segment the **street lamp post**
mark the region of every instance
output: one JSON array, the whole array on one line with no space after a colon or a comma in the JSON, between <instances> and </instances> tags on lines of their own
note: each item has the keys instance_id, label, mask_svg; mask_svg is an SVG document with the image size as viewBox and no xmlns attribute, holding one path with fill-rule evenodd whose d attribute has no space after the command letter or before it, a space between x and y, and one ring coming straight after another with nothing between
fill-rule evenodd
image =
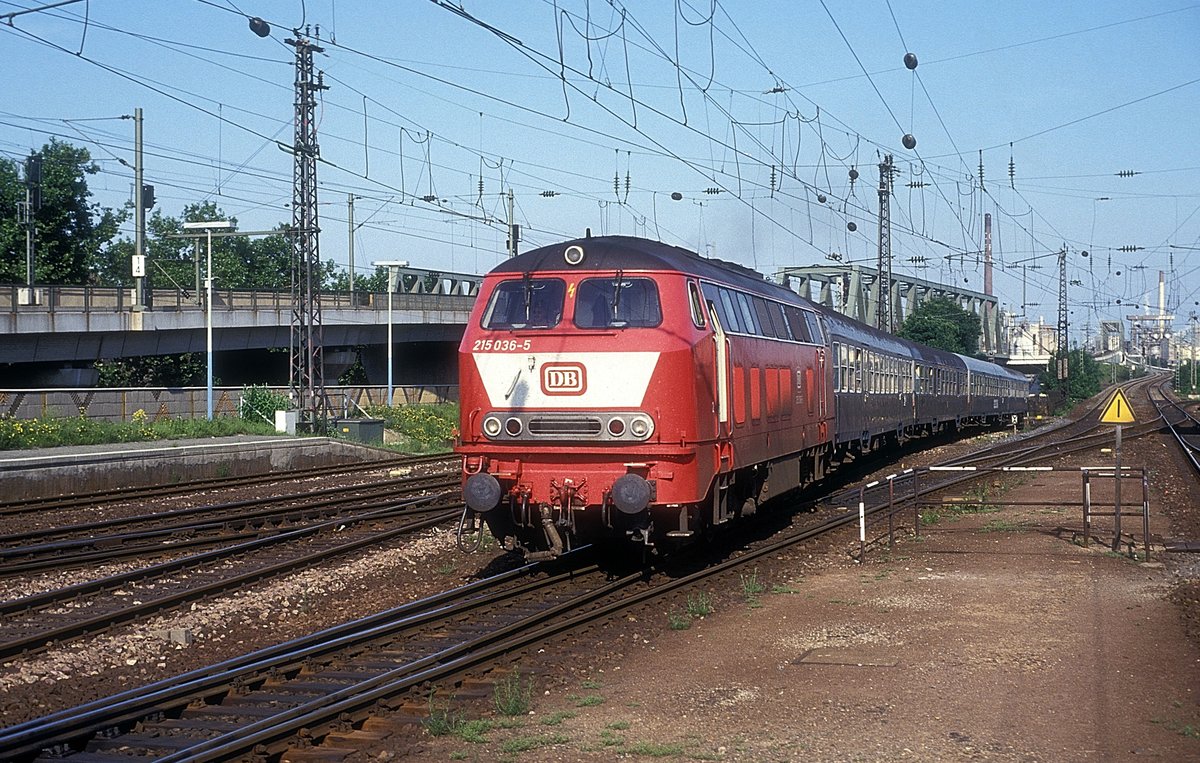
<instances>
[{"instance_id":1,"label":"street lamp post","mask_svg":"<svg viewBox=\"0 0 1200 763\"><path fill-rule=\"evenodd\" d=\"M213 229L224 230L230 230L234 228L234 222L227 221L211 221L185 222L182 227L186 230L203 230L206 235L207 249L205 279L205 286L206 354L206 365L207 419L211 421L214 417L213 390L213 338L212 305L212 233Z\"/></svg>"},{"instance_id":2,"label":"street lamp post","mask_svg":"<svg viewBox=\"0 0 1200 763\"><path fill-rule=\"evenodd\" d=\"M409 261L379 261L371 263L376 267L388 267L388 282L387 336L386 340L387 346L387 405L392 406L393 390L393 326L392 313L393 295L396 290L399 278L399 269L409 267Z\"/></svg>"}]
</instances>

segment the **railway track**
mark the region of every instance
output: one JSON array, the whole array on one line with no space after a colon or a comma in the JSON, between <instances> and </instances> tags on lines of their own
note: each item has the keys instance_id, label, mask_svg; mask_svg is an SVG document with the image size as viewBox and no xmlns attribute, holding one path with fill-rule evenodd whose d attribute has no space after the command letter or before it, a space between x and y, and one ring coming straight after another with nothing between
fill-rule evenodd
<instances>
[{"instance_id":1,"label":"railway track","mask_svg":"<svg viewBox=\"0 0 1200 763\"><path fill-rule=\"evenodd\" d=\"M855 505L861 500L865 505L865 513L870 516L913 500L965 485L979 479L978 469L1021 469L1033 467L1061 457L1102 447L1113 440L1112 426L1099 422L1101 412L1116 388L1112 388L1097 396L1093 404L1078 417L1055 427L1045 428L1019 440L1002 442L970 454L934 463L931 467L952 468L956 470L931 472L915 489L897 496L886 479L873 481L849 490L840 491L833 496L834 504ZM1139 423L1125 428L1123 435L1127 440L1162 432L1171 426L1171 422L1158 406L1157 400L1169 400L1164 389L1171 382L1168 375L1155 375L1141 378L1125 385L1125 389L1141 410Z\"/></svg>"},{"instance_id":2,"label":"railway track","mask_svg":"<svg viewBox=\"0 0 1200 763\"><path fill-rule=\"evenodd\" d=\"M742 550L736 557L688 574L651 574L639 568L622 575L589 564L564 572L551 572L558 567L527 566L370 617L217 665L5 729L0 731L0 756L20 761L46 756L70 761L76 752L89 763L148 755L162 761L226 760L252 753L260 759L276 759L293 746L305 746L370 726L372 715L414 702L413 689L456 681L576 629L595 624L629 608L676 595L692 587L737 572L752 563L850 524L856 517L839 514ZM588 552L585 548L564 556L561 562L572 563Z\"/></svg>"},{"instance_id":3,"label":"railway track","mask_svg":"<svg viewBox=\"0 0 1200 763\"><path fill-rule=\"evenodd\" d=\"M199 600L214 597L321 564L335 558L388 543L406 535L457 519L463 506L452 492L399 503L350 518L344 517L267 537L249 540L216 549L0 603L0 660L25 655Z\"/></svg>"},{"instance_id":4,"label":"railway track","mask_svg":"<svg viewBox=\"0 0 1200 763\"><path fill-rule=\"evenodd\" d=\"M55 511L95 510L106 505L131 502L142 503L150 499L197 494L213 490L224 490L340 476L360 474L363 470L363 463L341 464L234 477L214 478L175 483L166 485L130 487L72 493L68 495L24 497L0 502L0 518L13 519L23 515L40 514ZM456 461L444 453L424 456L407 456L383 459L369 464L372 469L394 469Z\"/></svg>"},{"instance_id":5,"label":"railway track","mask_svg":"<svg viewBox=\"0 0 1200 763\"><path fill-rule=\"evenodd\" d=\"M457 472L383 479L371 484L348 488L339 486L310 491L132 515L66 525L57 525L0 536L0 577L96 564L128 557L151 558L189 548L232 543L269 534L273 535L342 516L352 517L396 503L396 497L448 490L458 483Z\"/></svg>"}]
</instances>

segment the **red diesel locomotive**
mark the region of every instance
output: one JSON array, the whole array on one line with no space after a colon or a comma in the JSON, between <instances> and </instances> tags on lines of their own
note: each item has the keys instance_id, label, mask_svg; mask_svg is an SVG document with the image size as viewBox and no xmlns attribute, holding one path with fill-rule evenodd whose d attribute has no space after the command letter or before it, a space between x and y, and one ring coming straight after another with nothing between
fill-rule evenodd
<instances>
[{"instance_id":1,"label":"red diesel locomotive","mask_svg":"<svg viewBox=\"0 0 1200 763\"><path fill-rule=\"evenodd\" d=\"M686 250L639 238L610 236L575 240L540 248L507 260L486 276L460 346L460 439L466 504L507 548L533 558L550 558L579 545L612 536L627 536L648 545L690 537L753 511L767 497L817 481L844 458L910 437L969 424L993 425L1024 417L1028 384L1024 376L996 365L907 342L823 308L741 266L700 257Z\"/></svg>"}]
</instances>

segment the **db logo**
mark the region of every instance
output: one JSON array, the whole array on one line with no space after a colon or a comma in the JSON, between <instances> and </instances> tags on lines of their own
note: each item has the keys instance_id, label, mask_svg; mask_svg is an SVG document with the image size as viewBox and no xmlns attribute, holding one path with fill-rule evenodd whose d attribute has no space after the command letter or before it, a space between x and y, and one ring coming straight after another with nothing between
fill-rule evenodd
<instances>
[{"instance_id":1,"label":"db logo","mask_svg":"<svg viewBox=\"0 0 1200 763\"><path fill-rule=\"evenodd\" d=\"M584 365L580 363L550 363L542 366L541 373L541 391L547 395L582 395L586 390L586 371Z\"/></svg>"}]
</instances>

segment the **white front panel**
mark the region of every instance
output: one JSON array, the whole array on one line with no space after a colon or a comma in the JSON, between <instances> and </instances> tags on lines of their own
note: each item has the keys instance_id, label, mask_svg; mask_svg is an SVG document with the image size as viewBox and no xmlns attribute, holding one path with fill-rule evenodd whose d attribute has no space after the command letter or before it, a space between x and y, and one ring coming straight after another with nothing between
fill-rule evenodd
<instances>
[{"instance_id":1,"label":"white front panel","mask_svg":"<svg viewBox=\"0 0 1200 763\"><path fill-rule=\"evenodd\" d=\"M510 352L475 353L472 356L493 408L568 408L636 408L641 406L660 354L656 352L533 353Z\"/></svg>"}]
</instances>

